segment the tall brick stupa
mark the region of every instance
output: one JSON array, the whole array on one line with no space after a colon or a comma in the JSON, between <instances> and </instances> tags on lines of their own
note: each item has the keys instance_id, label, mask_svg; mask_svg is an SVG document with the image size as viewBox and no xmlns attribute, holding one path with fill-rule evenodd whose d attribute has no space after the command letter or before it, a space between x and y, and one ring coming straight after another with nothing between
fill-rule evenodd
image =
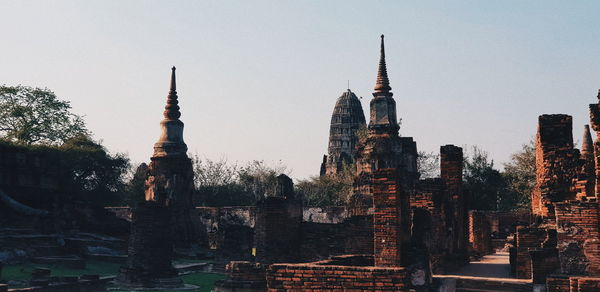
<instances>
[{"instance_id":1,"label":"tall brick stupa","mask_svg":"<svg viewBox=\"0 0 600 292\"><path fill-rule=\"evenodd\" d=\"M183 140L183 122L179 119L181 115L176 88L175 66L173 67L169 92L164 112L164 118L161 122L161 136L154 146L154 152L146 174L144 199L132 207L132 219L127 261L117 278L122 285L129 287L158 288L176 288L183 287L183 283L172 265L173 247L192 247L197 241L198 236L192 215L193 170L191 161L186 154L187 147Z\"/></svg>"},{"instance_id":2,"label":"tall brick stupa","mask_svg":"<svg viewBox=\"0 0 600 292\"><path fill-rule=\"evenodd\" d=\"M368 134L366 140L360 143L357 150L357 178L355 182L355 192L351 204L351 212L355 215L362 215L372 204L372 185L373 173L378 170L392 168L396 169L400 175L402 188L407 197L414 192L415 185L418 175L416 164L417 155L416 142L410 137L400 137L398 120L396 110L396 105L391 88L386 65L384 41L385 36L381 35L380 57L376 82L372 98L370 102L370 117L368 127Z\"/></svg>"}]
</instances>

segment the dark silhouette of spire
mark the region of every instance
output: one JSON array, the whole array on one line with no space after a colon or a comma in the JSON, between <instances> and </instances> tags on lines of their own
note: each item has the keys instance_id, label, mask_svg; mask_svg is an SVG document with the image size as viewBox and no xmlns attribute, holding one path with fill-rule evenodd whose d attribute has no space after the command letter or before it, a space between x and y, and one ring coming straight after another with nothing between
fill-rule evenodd
<instances>
[{"instance_id":1,"label":"dark silhouette of spire","mask_svg":"<svg viewBox=\"0 0 600 292\"><path fill-rule=\"evenodd\" d=\"M374 89L376 93L389 93L391 89L387 72L385 57L384 40L384 36L382 33L381 38L380 59L376 84Z\"/></svg>"},{"instance_id":2,"label":"dark silhouette of spire","mask_svg":"<svg viewBox=\"0 0 600 292\"><path fill-rule=\"evenodd\" d=\"M176 120L180 118L181 114L179 110L180 108L178 105L178 98L176 88L176 77L175 73L176 67L172 66L172 71L170 85L170 89L169 93L167 97L167 104L165 107L164 115L165 119Z\"/></svg>"},{"instance_id":3,"label":"dark silhouette of spire","mask_svg":"<svg viewBox=\"0 0 600 292\"><path fill-rule=\"evenodd\" d=\"M584 132L581 150L581 153L583 157L589 156L593 157L594 150L593 149L593 143L589 127L589 125L584 125Z\"/></svg>"}]
</instances>

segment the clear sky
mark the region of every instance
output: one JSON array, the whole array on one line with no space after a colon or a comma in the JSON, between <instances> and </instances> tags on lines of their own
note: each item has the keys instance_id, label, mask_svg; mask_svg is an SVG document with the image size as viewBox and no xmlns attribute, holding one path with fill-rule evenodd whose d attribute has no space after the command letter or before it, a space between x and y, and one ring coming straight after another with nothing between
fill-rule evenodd
<instances>
[{"instance_id":1,"label":"clear sky","mask_svg":"<svg viewBox=\"0 0 600 292\"><path fill-rule=\"evenodd\" d=\"M148 161L158 134L172 65L177 66L178 88L186 141L191 152L210 158L226 157L231 161L265 160L272 163L280 160L293 170L292 176L301 179L318 173L322 155L326 152L330 118L336 100L346 88L348 79L352 90L361 97L366 115L377 70L380 34L385 34L388 71L402 124L401 135L414 137L419 150L436 151L444 144L477 145L488 151L497 164L504 162L535 134L538 115L546 113L566 113L574 116L574 140L580 142L584 124L589 122L587 104L595 103L600 81L600 1L281 1L0 1L0 84L48 87L60 97L71 101L74 112L85 116L89 129L112 152L125 152L136 162Z\"/></svg>"}]
</instances>

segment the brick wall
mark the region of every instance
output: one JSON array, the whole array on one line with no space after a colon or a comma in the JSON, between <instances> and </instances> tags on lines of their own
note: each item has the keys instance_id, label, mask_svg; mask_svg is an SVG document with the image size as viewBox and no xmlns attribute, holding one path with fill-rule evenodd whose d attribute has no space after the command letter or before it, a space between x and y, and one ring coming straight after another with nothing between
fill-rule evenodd
<instances>
[{"instance_id":1,"label":"brick wall","mask_svg":"<svg viewBox=\"0 0 600 292\"><path fill-rule=\"evenodd\" d=\"M570 291L570 284L569 277L565 275L551 275L553 276L548 276L546 280L546 292L563 292Z\"/></svg>"},{"instance_id":2,"label":"brick wall","mask_svg":"<svg viewBox=\"0 0 600 292\"><path fill-rule=\"evenodd\" d=\"M385 267L401 266L401 245L403 240L401 216L402 212L408 212L408 209L402 209L402 195L395 169L381 169L374 172L373 185L374 219L374 251L375 265Z\"/></svg>"},{"instance_id":3,"label":"brick wall","mask_svg":"<svg viewBox=\"0 0 600 292\"><path fill-rule=\"evenodd\" d=\"M405 283L405 275L404 268L394 267L338 266L312 264L275 264L270 266L267 271L268 292L297 291L381 291L407 291Z\"/></svg>"},{"instance_id":4,"label":"brick wall","mask_svg":"<svg viewBox=\"0 0 600 292\"><path fill-rule=\"evenodd\" d=\"M482 211L473 210L469 212L469 240L472 249L481 255L485 255L490 254L494 252L491 239L491 227L490 223L487 218L487 213Z\"/></svg>"},{"instance_id":5,"label":"brick wall","mask_svg":"<svg viewBox=\"0 0 600 292\"><path fill-rule=\"evenodd\" d=\"M281 262L295 262L300 260L300 230L302 219L302 207L301 202L286 198L278 197L268 197L257 203L257 210L254 234L254 243L256 250L256 260L264 263Z\"/></svg>"},{"instance_id":6,"label":"brick wall","mask_svg":"<svg viewBox=\"0 0 600 292\"><path fill-rule=\"evenodd\" d=\"M516 278L524 279L528 279L532 278L532 271L530 251L541 248L547 236L546 229L542 228L526 227L521 227L517 229L516 240L515 256L514 260L517 261L511 264L515 265Z\"/></svg>"},{"instance_id":7,"label":"brick wall","mask_svg":"<svg viewBox=\"0 0 600 292\"><path fill-rule=\"evenodd\" d=\"M598 202L594 201L588 202L573 201L569 202L555 203L558 238L558 246L561 263L562 272L570 274L591 275L600 275L600 250L599 215L600 215Z\"/></svg>"}]
</instances>

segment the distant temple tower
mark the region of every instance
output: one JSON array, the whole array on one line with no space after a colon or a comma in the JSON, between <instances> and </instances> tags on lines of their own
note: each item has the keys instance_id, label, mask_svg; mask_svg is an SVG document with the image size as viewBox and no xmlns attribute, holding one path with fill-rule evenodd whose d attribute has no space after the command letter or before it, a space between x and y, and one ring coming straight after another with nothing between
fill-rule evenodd
<instances>
[{"instance_id":1,"label":"distant temple tower","mask_svg":"<svg viewBox=\"0 0 600 292\"><path fill-rule=\"evenodd\" d=\"M370 103L370 121L368 127L368 135L365 141L360 143L357 150L357 178L355 184L355 193L351 201L352 208L351 212L355 215L360 215L365 212L368 207L372 206L372 185L373 173L378 170L391 168L397 169L403 191L407 197L414 193L415 185L418 175L416 164L417 154L416 144L411 137L400 137L398 120L396 113L396 103L392 96L385 60L384 35L381 39L380 58L376 83L373 94L373 98Z\"/></svg>"},{"instance_id":2,"label":"distant temple tower","mask_svg":"<svg viewBox=\"0 0 600 292\"><path fill-rule=\"evenodd\" d=\"M358 142L358 131L362 128L366 128L366 123L364 114L360 100L357 97L350 89L349 89L338 98L334 108L331 120L329 141L328 148L328 155L325 155L321 167L320 175L330 175L335 174L343 169L344 164L350 164L354 162L357 154L356 146Z\"/></svg>"}]
</instances>

